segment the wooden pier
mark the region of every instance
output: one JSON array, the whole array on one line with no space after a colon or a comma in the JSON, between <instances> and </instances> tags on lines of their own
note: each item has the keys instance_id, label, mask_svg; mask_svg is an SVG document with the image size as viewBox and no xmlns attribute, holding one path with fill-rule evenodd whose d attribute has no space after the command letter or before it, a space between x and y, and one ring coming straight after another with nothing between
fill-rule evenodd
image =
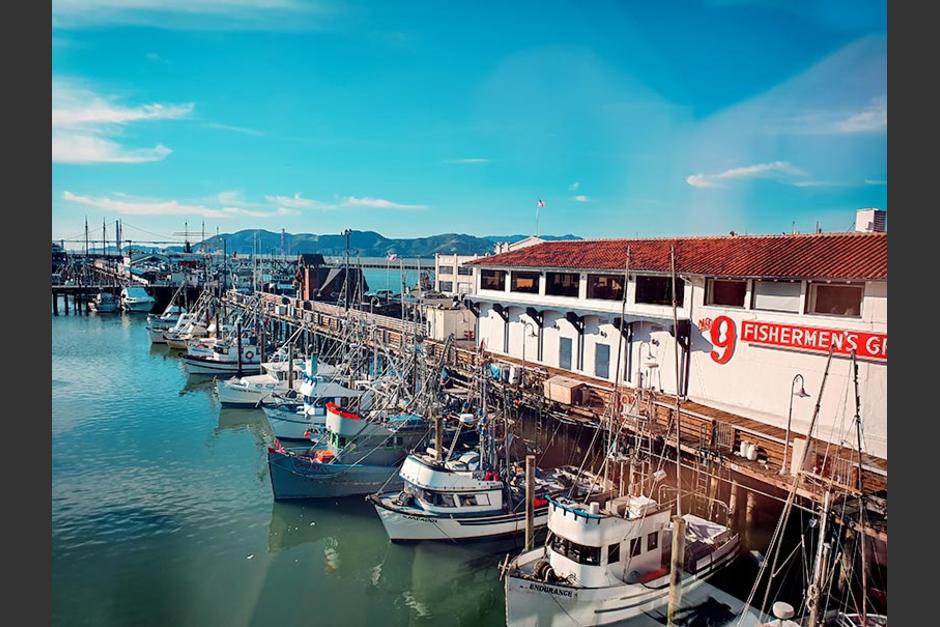
<instances>
[{"instance_id":1,"label":"wooden pier","mask_svg":"<svg viewBox=\"0 0 940 627\"><path fill-rule=\"evenodd\" d=\"M784 494L794 486L794 478L789 472L781 473L784 456L785 431L780 428L688 400L681 400L679 448L683 454L683 464L709 479L703 485L712 492L720 481L728 484L733 500L737 500L736 490L747 484ZM431 338L422 338L424 353L446 366L456 381L469 384L485 364L494 362L518 366L524 373L522 385L493 381L498 385L510 388L529 408L537 408L566 421L636 432L637 425L631 425L625 417L611 425L608 417L615 390L611 382L564 370L523 362L514 358L479 350L473 340L447 343ZM835 489L847 495L857 495L858 473L861 467L865 500L870 506L863 532L883 542L887 542L886 506L887 492L887 461L870 455L859 457L857 451L812 438L797 495L812 503L821 504L828 489ZM250 302L247 297L229 292L225 297L226 306L238 308L259 308L263 315L291 326L305 328L328 337L341 338L348 324L359 322L371 329L366 342L395 351L410 346L410 335L424 335L414 322L324 303L262 293L259 306ZM622 408L640 402L651 418L642 428L657 435L665 446L673 449L677 446L674 424L676 400L673 395L621 386L619 397ZM584 393L578 405L565 405L545 399L542 382L556 374L584 383ZM762 453L753 461L736 454L742 441L756 445ZM842 521L855 529L863 528L854 522Z\"/></svg>"}]
</instances>

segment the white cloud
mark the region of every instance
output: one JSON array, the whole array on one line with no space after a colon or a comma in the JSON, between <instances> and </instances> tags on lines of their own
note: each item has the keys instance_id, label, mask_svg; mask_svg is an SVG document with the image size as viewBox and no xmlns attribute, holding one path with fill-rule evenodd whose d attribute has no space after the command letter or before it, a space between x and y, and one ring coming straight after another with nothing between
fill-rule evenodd
<instances>
[{"instance_id":1,"label":"white cloud","mask_svg":"<svg viewBox=\"0 0 940 627\"><path fill-rule=\"evenodd\" d=\"M64 28L77 28L111 24L144 25L162 28L235 29L263 29L273 27L285 30L311 26L308 20L300 19L306 16L323 16L329 9L311 0L53 0L52 7L53 27Z\"/></svg>"},{"instance_id":2,"label":"white cloud","mask_svg":"<svg viewBox=\"0 0 940 627\"><path fill-rule=\"evenodd\" d=\"M174 120L189 116L193 109L193 104L164 104L156 103L130 107L119 105L72 81L54 78L52 96L52 161L57 162L79 164L102 163L141 163L162 160L173 151L160 143L152 148L128 148L109 138L120 133L124 126L135 122L159 120Z\"/></svg>"},{"instance_id":3,"label":"white cloud","mask_svg":"<svg viewBox=\"0 0 940 627\"><path fill-rule=\"evenodd\" d=\"M810 180L806 180L804 181L797 181L792 183L794 186L804 188L833 187L837 187L842 186L842 184L834 181Z\"/></svg>"},{"instance_id":4,"label":"white cloud","mask_svg":"<svg viewBox=\"0 0 940 627\"><path fill-rule=\"evenodd\" d=\"M267 202L294 209L336 209L339 205L332 203L327 203L316 200L303 198L300 193L296 193L292 196L277 195L264 197Z\"/></svg>"},{"instance_id":5,"label":"white cloud","mask_svg":"<svg viewBox=\"0 0 940 627\"><path fill-rule=\"evenodd\" d=\"M577 195L572 198L577 202L582 203L586 203L590 201L589 197L585 195Z\"/></svg>"},{"instance_id":6,"label":"white cloud","mask_svg":"<svg viewBox=\"0 0 940 627\"><path fill-rule=\"evenodd\" d=\"M216 123L207 123L205 127L219 130L223 130L254 136L263 136L267 133L259 130L246 127Z\"/></svg>"},{"instance_id":7,"label":"white cloud","mask_svg":"<svg viewBox=\"0 0 940 627\"><path fill-rule=\"evenodd\" d=\"M756 178L776 178L798 176L805 175L802 171L785 161L777 161L769 163L757 164L732 168L717 174L709 175L699 173L688 176L685 181L693 187L706 188L712 188L725 187L724 182L734 180Z\"/></svg>"},{"instance_id":8,"label":"white cloud","mask_svg":"<svg viewBox=\"0 0 940 627\"><path fill-rule=\"evenodd\" d=\"M572 192L578 191L578 190L580 186L580 182L577 182L577 181L568 186L568 190Z\"/></svg>"},{"instance_id":9,"label":"white cloud","mask_svg":"<svg viewBox=\"0 0 940 627\"><path fill-rule=\"evenodd\" d=\"M489 162L489 159L485 158L462 158L458 159L445 160L445 163L452 164L484 164Z\"/></svg>"},{"instance_id":10,"label":"white cloud","mask_svg":"<svg viewBox=\"0 0 940 627\"><path fill-rule=\"evenodd\" d=\"M887 184L887 180L873 179L865 179L864 182L866 185L879 186L883 186Z\"/></svg>"},{"instance_id":11,"label":"white cloud","mask_svg":"<svg viewBox=\"0 0 940 627\"><path fill-rule=\"evenodd\" d=\"M843 133L863 133L878 132L886 130L887 126L887 105L885 99L875 99L871 105L863 110L852 114L838 123L835 128L836 132Z\"/></svg>"},{"instance_id":12,"label":"white cloud","mask_svg":"<svg viewBox=\"0 0 940 627\"><path fill-rule=\"evenodd\" d=\"M194 216L206 218L225 218L239 216L261 218L300 215L295 209L279 208L273 211L260 211L244 208L244 206L230 206L210 207L200 203L188 203L170 200L135 197L116 193L111 196L87 196L75 194L69 191L64 191L61 198L66 202L124 215L171 215ZM218 195L220 200L231 197L232 192L223 192Z\"/></svg>"},{"instance_id":13,"label":"white cloud","mask_svg":"<svg viewBox=\"0 0 940 627\"><path fill-rule=\"evenodd\" d=\"M343 201L343 205L350 207L363 207L385 209L392 209L413 210L426 209L427 205L397 203L384 199L365 197L360 197L348 196Z\"/></svg>"}]
</instances>

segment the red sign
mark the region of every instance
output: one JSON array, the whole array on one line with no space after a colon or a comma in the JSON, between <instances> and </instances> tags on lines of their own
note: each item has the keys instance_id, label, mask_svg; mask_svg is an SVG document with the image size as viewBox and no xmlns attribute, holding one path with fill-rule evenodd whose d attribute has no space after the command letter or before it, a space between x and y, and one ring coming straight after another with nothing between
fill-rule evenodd
<instances>
[{"instance_id":1,"label":"red sign","mask_svg":"<svg viewBox=\"0 0 940 627\"><path fill-rule=\"evenodd\" d=\"M824 353L828 353L831 345L835 355L850 355L854 348L858 358L887 361L887 334L860 331L798 326L748 320L741 322L740 339L748 343Z\"/></svg>"},{"instance_id":2,"label":"red sign","mask_svg":"<svg viewBox=\"0 0 940 627\"><path fill-rule=\"evenodd\" d=\"M716 350L711 351L710 356L717 364L724 364L731 360L738 340L753 344L779 347L787 349L825 353L833 346L833 354L849 356L854 348L858 358L881 361L887 361L887 335L881 333L800 326L749 320L742 321L739 333L733 319L727 316L719 316L714 319L706 318L699 321L698 326L708 337Z\"/></svg>"}]
</instances>

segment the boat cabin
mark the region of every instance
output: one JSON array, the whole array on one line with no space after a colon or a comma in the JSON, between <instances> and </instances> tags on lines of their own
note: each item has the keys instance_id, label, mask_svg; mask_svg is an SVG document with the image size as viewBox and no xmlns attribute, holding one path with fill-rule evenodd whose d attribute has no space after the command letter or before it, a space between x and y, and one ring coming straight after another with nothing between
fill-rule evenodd
<instances>
[{"instance_id":1,"label":"boat cabin","mask_svg":"<svg viewBox=\"0 0 940 627\"><path fill-rule=\"evenodd\" d=\"M649 581L669 574L663 567L665 559L663 549L670 520L670 509L660 509L655 501L647 497L625 497L609 500L605 512L596 501L588 505L565 498L549 498L549 563L556 576L561 579L572 577L582 587L604 587L617 584Z\"/></svg>"},{"instance_id":2,"label":"boat cabin","mask_svg":"<svg viewBox=\"0 0 940 627\"><path fill-rule=\"evenodd\" d=\"M402 466L400 474L405 483L404 492L414 498L416 504L428 512L438 514L482 514L503 511L503 483L489 472L485 472L479 468L479 452L469 451L456 458L442 464L430 455L418 454L409 455Z\"/></svg>"}]
</instances>

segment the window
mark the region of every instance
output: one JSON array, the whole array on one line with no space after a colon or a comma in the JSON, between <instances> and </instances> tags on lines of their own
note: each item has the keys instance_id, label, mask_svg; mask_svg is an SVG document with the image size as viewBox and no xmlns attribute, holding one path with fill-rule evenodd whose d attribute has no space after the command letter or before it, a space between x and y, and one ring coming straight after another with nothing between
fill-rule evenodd
<instances>
[{"instance_id":1,"label":"window","mask_svg":"<svg viewBox=\"0 0 940 627\"><path fill-rule=\"evenodd\" d=\"M822 284L812 284L810 297L811 307L808 313L855 317L860 316L862 299L864 294L864 286L856 284L852 285Z\"/></svg>"},{"instance_id":2,"label":"window","mask_svg":"<svg viewBox=\"0 0 940 627\"><path fill-rule=\"evenodd\" d=\"M465 276L472 276L473 272L473 268L469 266L461 266L463 265L457 267L457 274Z\"/></svg>"},{"instance_id":3,"label":"window","mask_svg":"<svg viewBox=\"0 0 940 627\"><path fill-rule=\"evenodd\" d=\"M447 265L441 265L438 270L438 274L443 275L453 275L453 266Z\"/></svg>"},{"instance_id":4,"label":"window","mask_svg":"<svg viewBox=\"0 0 940 627\"><path fill-rule=\"evenodd\" d=\"M609 377L610 351L610 346L605 344L595 344L595 376L605 379Z\"/></svg>"},{"instance_id":5,"label":"window","mask_svg":"<svg viewBox=\"0 0 940 627\"><path fill-rule=\"evenodd\" d=\"M511 273L511 283L510 290L514 292L531 293L538 293L539 289L539 280L540 274L536 272L514 272Z\"/></svg>"},{"instance_id":6,"label":"window","mask_svg":"<svg viewBox=\"0 0 940 627\"><path fill-rule=\"evenodd\" d=\"M469 495L457 495L461 506L488 506L490 503L488 494L473 494Z\"/></svg>"},{"instance_id":7,"label":"window","mask_svg":"<svg viewBox=\"0 0 940 627\"><path fill-rule=\"evenodd\" d=\"M624 282L623 276L611 275L588 275L587 298L592 299L615 300L622 300L623 296Z\"/></svg>"},{"instance_id":8,"label":"window","mask_svg":"<svg viewBox=\"0 0 940 627\"><path fill-rule=\"evenodd\" d=\"M439 281L439 291L444 292L453 292L453 281Z\"/></svg>"},{"instance_id":9,"label":"window","mask_svg":"<svg viewBox=\"0 0 940 627\"><path fill-rule=\"evenodd\" d=\"M482 270L480 275L481 277L481 289L503 291L505 290L505 284L506 272L498 270Z\"/></svg>"},{"instance_id":10,"label":"window","mask_svg":"<svg viewBox=\"0 0 940 627\"><path fill-rule=\"evenodd\" d=\"M746 280L731 280L709 279L707 289L707 298L706 303L709 305L714 305L734 307L744 307L746 294L747 284Z\"/></svg>"},{"instance_id":11,"label":"window","mask_svg":"<svg viewBox=\"0 0 940 627\"><path fill-rule=\"evenodd\" d=\"M619 560L620 556L620 543L615 543L608 546L607 560L607 564L610 565L616 564Z\"/></svg>"},{"instance_id":12,"label":"window","mask_svg":"<svg viewBox=\"0 0 940 627\"><path fill-rule=\"evenodd\" d=\"M753 286L752 303L752 309L759 310L799 313L800 309L801 282L797 281L755 281Z\"/></svg>"},{"instance_id":13,"label":"window","mask_svg":"<svg viewBox=\"0 0 940 627\"><path fill-rule=\"evenodd\" d=\"M579 289L580 275L576 273L566 273L548 272L546 275L546 294L549 295L573 297L578 297L579 293Z\"/></svg>"},{"instance_id":14,"label":"window","mask_svg":"<svg viewBox=\"0 0 940 627\"><path fill-rule=\"evenodd\" d=\"M642 547L641 546L641 538L634 538L630 540L630 556L632 557L640 555Z\"/></svg>"},{"instance_id":15,"label":"window","mask_svg":"<svg viewBox=\"0 0 940 627\"><path fill-rule=\"evenodd\" d=\"M571 370L572 358L572 339L562 337L559 341L559 368Z\"/></svg>"},{"instance_id":16,"label":"window","mask_svg":"<svg viewBox=\"0 0 940 627\"><path fill-rule=\"evenodd\" d=\"M656 276L637 276L635 302L641 304L667 305L672 306L672 277ZM683 307L685 281L677 278L675 282L676 302L677 307Z\"/></svg>"},{"instance_id":17,"label":"window","mask_svg":"<svg viewBox=\"0 0 940 627\"><path fill-rule=\"evenodd\" d=\"M658 540L659 536L658 532L653 532L647 535L647 551L649 551L658 548Z\"/></svg>"},{"instance_id":18,"label":"window","mask_svg":"<svg viewBox=\"0 0 940 627\"><path fill-rule=\"evenodd\" d=\"M600 560L601 548L582 545L557 535L552 537L550 544L551 550L557 554L561 555L577 563L589 565L600 565Z\"/></svg>"}]
</instances>

